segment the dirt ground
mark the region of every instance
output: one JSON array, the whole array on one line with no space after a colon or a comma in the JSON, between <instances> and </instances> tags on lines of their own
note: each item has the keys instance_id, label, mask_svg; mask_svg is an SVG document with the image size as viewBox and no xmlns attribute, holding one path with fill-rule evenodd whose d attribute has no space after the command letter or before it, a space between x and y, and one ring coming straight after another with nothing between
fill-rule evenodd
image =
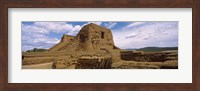
<instances>
[{"instance_id":1,"label":"dirt ground","mask_svg":"<svg viewBox=\"0 0 200 91\"><path fill-rule=\"evenodd\" d=\"M22 69L52 69L52 63L54 62L50 62L50 63L37 64L31 65L24 65L23 64Z\"/></svg>"}]
</instances>

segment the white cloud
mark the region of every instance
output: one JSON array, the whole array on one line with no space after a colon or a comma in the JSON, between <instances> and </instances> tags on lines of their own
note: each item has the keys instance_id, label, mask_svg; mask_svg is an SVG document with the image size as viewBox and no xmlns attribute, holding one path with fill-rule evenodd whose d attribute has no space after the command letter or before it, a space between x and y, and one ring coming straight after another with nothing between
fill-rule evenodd
<instances>
[{"instance_id":1,"label":"white cloud","mask_svg":"<svg viewBox=\"0 0 200 91\"><path fill-rule=\"evenodd\" d=\"M114 22L109 22L105 24L105 28L106 27L110 29L114 27L116 27L114 26L118 23Z\"/></svg>"},{"instance_id":2,"label":"white cloud","mask_svg":"<svg viewBox=\"0 0 200 91\"><path fill-rule=\"evenodd\" d=\"M77 33L78 33L78 31L83 27L79 25L72 26L74 25L70 24L69 24L65 22L36 22L32 25L34 26L44 28L51 32L60 33L64 33L68 34L73 35Z\"/></svg>"},{"instance_id":3,"label":"white cloud","mask_svg":"<svg viewBox=\"0 0 200 91\"><path fill-rule=\"evenodd\" d=\"M121 30L116 31L113 33L115 44L120 48L126 49L129 48L139 48L152 46L163 47L167 47L178 46L178 22L153 22L155 23L149 22L145 22L141 23L135 23L135 28L133 23L125 27ZM139 27L136 27L141 24L144 24ZM132 28L129 27L132 26ZM128 27L130 28L127 28Z\"/></svg>"},{"instance_id":4,"label":"white cloud","mask_svg":"<svg viewBox=\"0 0 200 91\"><path fill-rule=\"evenodd\" d=\"M130 24L123 29L130 29L137 26L147 23L145 22L134 22Z\"/></svg>"},{"instance_id":5,"label":"white cloud","mask_svg":"<svg viewBox=\"0 0 200 91\"><path fill-rule=\"evenodd\" d=\"M58 39L55 37L50 37L49 35L51 32L57 34L61 34L76 35L82 27L83 26L77 25L73 26L72 24L69 24L65 22L35 22L32 24L22 24L22 50L24 51L29 50L35 48L49 48L51 47L60 41L60 39Z\"/></svg>"},{"instance_id":6,"label":"white cloud","mask_svg":"<svg viewBox=\"0 0 200 91\"><path fill-rule=\"evenodd\" d=\"M29 34L31 33L23 33L22 40L22 51L31 50L29 49L38 48L45 48L47 49L51 47L60 41L59 39L53 38L48 37L42 34L35 33Z\"/></svg>"},{"instance_id":7,"label":"white cloud","mask_svg":"<svg viewBox=\"0 0 200 91\"><path fill-rule=\"evenodd\" d=\"M36 33L45 34L50 32L46 29L41 27L34 26L28 25L27 25L22 24L22 31L26 33Z\"/></svg>"},{"instance_id":8,"label":"white cloud","mask_svg":"<svg viewBox=\"0 0 200 91\"><path fill-rule=\"evenodd\" d=\"M82 27L88 24L93 23L99 25L103 24L101 23L103 22L88 22L84 24L80 27Z\"/></svg>"},{"instance_id":9,"label":"white cloud","mask_svg":"<svg viewBox=\"0 0 200 91\"><path fill-rule=\"evenodd\" d=\"M89 22L84 25L86 25L90 23L95 23L93 24L101 25L103 23L101 22Z\"/></svg>"},{"instance_id":10,"label":"white cloud","mask_svg":"<svg viewBox=\"0 0 200 91\"><path fill-rule=\"evenodd\" d=\"M81 26L82 25L73 25L66 22L35 22L32 24L23 24L22 22L22 50L24 51L29 50L35 48L49 48L51 47L60 41L60 39L50 37L49 35L50 33L59 34L65 34L75 36L80 30L83 26L90 23L94 23L101 26L102 22L89 22Z\"/></svg>"},{"instance_id":11,"label":"white cloud","mask_svg":"<svg viewBox=\"0 0 200 91\"><path fill-rule=\"evenodd\" d=\"M126 49L127 48L138 48L150 46L177 46L178 36L178 22L135 22L128 25L122 29L120 30L115 30L113 31L113 35L116 46ZM94 23L100 25L103 23L101 22L89 22L85 24L81 25L75 25L69 24L65 22L35 22L32 24L22 24L22 47L23 51L25 51L29 49L38 48L49 48L51 47L60 41L60 38L58 39L54 37L51 37L48 35L52 33L57 34L61 34L76 35L84 25L91 23ZM113 22L110 22L105 25L107 28L111 28L115 27L117 23Z\"/></svg>"}]
</instances>

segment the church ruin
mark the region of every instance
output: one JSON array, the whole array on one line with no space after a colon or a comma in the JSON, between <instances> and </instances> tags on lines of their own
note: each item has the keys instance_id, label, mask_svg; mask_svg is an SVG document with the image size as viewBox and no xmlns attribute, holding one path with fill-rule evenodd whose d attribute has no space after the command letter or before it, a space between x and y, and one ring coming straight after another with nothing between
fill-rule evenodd
<instances>
[{"instance_id":1,"label":"church ruin","mask_svg":"<svg viewBox=\"0 0 200 91\"><path fill-rule=\"evenodd\" d=\"M99 26L93 23L91 23L89 24L84 26L76 36L74 37L66 35L63 35L63 36L60 43L59 43L50 49L49 51L64 51L62 50L71 51L96 51L103 50L110 51L118 48L114 45L113 36L111 30L101 26Z\"/></svg>"},{"instance_id":2,"label":"church ruin","mask_svg":"<svg viewBox=\"0 0 200 91\"><path fill-rule=\"evenodd\" d=\"M55 69L114 69L139 68L143 68L147 69L148 68L152 69L167 68L178 68L177 61L172 61L173 64L165 63L165 61L170 60L179 60L176 58L178 54L170 53L144 53L139 51L127 50L120 49L116 47L113 40L113 36L111 30L93 23L91 23L82 27L82 28L76 36L64 35L66 34L63 35L60 42L52 47L47 51L45 52L29 53L25 53L23 54L23 58L22 65L38 64L48 62L52 62L52 68ZM163 62L158 65L153 63L150 65L149 63L145 63L139 64L136 62Z\"/></svg>"}]
</instances>

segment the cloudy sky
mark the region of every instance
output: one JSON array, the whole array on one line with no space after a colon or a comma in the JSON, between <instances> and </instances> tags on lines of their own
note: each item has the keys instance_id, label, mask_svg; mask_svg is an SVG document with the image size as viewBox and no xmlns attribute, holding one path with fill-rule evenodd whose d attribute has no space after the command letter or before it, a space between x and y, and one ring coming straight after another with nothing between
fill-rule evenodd
<instances>
[{"instance_id":1,"label":"cloudy sky","mask_svg":"<svg viewBox=\"0 0 200 91\"><path fill-rule=\"evenodd\" d=\"M131 49L147 47L177 47L178 45L178 22L172 21L174 22L92 22L105 27L111 29L113 34L115 45L120 48L125 49ZM91 22L22 22L22 51L31 50L29 49L38 48L49 48L59 42L63 34L71 35L75 36L80 30L82 27Z\"/></svg>"}]
</instances>

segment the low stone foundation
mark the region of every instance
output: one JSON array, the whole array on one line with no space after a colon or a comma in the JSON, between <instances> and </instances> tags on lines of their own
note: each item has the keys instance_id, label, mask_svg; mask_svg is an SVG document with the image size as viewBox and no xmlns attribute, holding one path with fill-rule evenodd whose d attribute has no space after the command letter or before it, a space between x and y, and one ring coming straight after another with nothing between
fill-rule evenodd
<instances>
[{"instance_id":1,"label":"low stone foundation","mask_svg":"<svg viewBox=\"0 0 200 91\"><path fill-rule=\"evenodd\" d=\"M134 60L135 58L136 57L144 55L143 54L143 52L139 52L131 51L120 51L121 59L126 60Z\"/></svg>"},{"instance_id":2,"label":"low stone foundation","mask_svg":"<svg viewBox=\"0 0 200 91\"><path fill-rule=\"evenodd\" d=\"M53 61L52 68L55 69L75 69L75 67L77 63L76 59L70 58L71 57L67 57L63 58L56 58L52 59Z\"/></svg>"},{"instance_id":3,"label":"low stone foundation","mask_svg":"<svg viewBox=\"0 0 200 91\"><path fill-rule=\"evenodd\" d=\"M77 62L76 69L110 69L112 65L112 57L94 57L96 56L90 57L85 56L87 57L82 56L84 57L80 57Z\"/></svg>"},{"instance_id":4,"label":"low stone foundation","mask_svg":"<svg viewBox=\"0 0 200 91\"><path fill-rule=\"evenodd\" d=\"M167 60L169 59L167 59L168 55L165 53L145 53L145 54L141 52L131 51L121 51L120 54L121 54L121 58L122 60L131 61L136 61L151 62L163 62Z\"/></svg>"}]
</instances>

